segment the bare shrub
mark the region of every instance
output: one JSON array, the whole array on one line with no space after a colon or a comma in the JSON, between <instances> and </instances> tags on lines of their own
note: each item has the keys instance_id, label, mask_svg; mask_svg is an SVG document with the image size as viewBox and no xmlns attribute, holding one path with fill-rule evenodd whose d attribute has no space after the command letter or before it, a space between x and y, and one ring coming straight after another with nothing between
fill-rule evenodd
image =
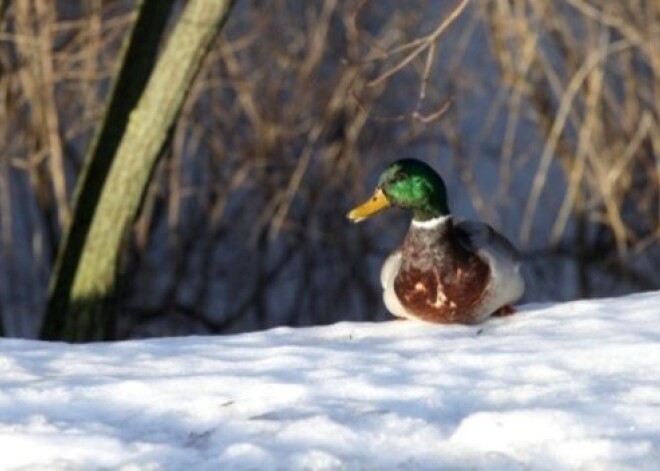
<instances>
[{"instance_id":1,"label":"bare shrub","mask_svg":"<svg viewBox=\"0 0 660 471\"><path fill-rule=\"evenodd\" d=\"M121 336L234 331L284 324L308 324L350 319L377 319L384 315L376 270L405 230L405 219L395 212L354 227L344 219L345 210L366 194L378 171L390 161L405 155L425 159L441 171L447 180L455 213L489 220L523 247L528 260L529 299L566 298L625 292L658 287L660 143L660 11L654 2L589 2L585 0L408 1L239 1L221 44L212 52L184 108L146 200L123 268ZM68 216L72 186L101 109L122 36L132 18L133 1L82 2L36 0L12 3L0 16L0 181L0 302L9 334L34 336L55 249Z\"/></svg>"}]
</instances>

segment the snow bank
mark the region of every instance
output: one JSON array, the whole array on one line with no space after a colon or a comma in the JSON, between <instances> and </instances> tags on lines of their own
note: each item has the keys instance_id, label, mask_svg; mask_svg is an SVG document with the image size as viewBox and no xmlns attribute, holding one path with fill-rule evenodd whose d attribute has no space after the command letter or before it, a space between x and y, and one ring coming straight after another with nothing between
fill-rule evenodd
<instances>
[{"instance_id":1,"label":"snow bank","mask_svg":"<svg viewBox=\"0 0 660 471\"><path fill-rule=\"evenodd\" d=\"M330 469L635 470L660 470L660 291L621 298L524 307L516 316L487 322L479 327L433 326L404 321L381 323L343 323L325 327L301 329L282 328L237 336L163 339L74 346L62 344L4 339L0 341L0 469L174 469Z\"/></svg>"}]
</instances>

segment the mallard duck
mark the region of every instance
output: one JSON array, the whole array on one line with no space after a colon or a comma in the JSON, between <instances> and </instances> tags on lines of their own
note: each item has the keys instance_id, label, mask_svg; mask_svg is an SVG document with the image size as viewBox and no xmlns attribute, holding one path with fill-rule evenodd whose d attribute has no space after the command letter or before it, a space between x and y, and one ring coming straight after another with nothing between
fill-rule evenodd
<instances>
[{"instance_id":1,"label":"mallard duck","mask_svg":"<svg viewBox=\"0 0 660 471\"><path fill-rule=\"evenodd\" d=\"M513 244L487 224L476 221L456 221L450 213L444 181L429 165L414 159L401 159L389 165L381 175L372 198L349 212L347 217L354 222L359 222L391 206L395 206L411 211L412 219L410 228L401 246L390 255L383 264L380 275L385 307L396 317L438 323L478 324L493 315L507 315L515 312L511 305L523 295L524 281L519 271L520 257Z\"/></svg>"}]
</instances>

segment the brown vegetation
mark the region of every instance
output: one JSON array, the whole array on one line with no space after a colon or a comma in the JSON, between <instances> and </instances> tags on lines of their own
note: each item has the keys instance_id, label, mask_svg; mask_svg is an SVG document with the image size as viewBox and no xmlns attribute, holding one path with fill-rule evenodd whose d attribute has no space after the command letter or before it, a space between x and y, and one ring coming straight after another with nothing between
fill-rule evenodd
<instances>
[{"instance_id":1,"label":"brown vegetation","mask_svg":"<svg viewBox=\"0 0 660 471\"><path fill-rule=\"evenodd\" d=\"M660 287L660 7L653 1L525 0L376 2L327 0L254 2L238 2L223 39L212 51L186 102L146 198L123 267L120 336L232 331L284 324L307 324L382 316L377 270L385 254L401 237L405 220L395 215L354 227L344 220L345 210L362 198L384 164L403 155L423 158L440 170L448 181L452 206L464 216L470 208L518 242L528 258L529 300L611 294ZM90 0L84 2L33 0L0 6L0 306L9 334L35 336L57 245L69 220L72 188L95 127L99 123L121 40L133 18L133 2Z\"/></svg>"}]
</instances>

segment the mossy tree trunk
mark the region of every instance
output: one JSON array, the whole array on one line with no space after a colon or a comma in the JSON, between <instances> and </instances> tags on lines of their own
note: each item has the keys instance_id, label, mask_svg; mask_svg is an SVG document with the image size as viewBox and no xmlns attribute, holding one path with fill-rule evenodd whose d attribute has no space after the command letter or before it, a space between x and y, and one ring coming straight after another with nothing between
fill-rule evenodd
<instances>
[{"instance_id":1,"label":"mossy tree trunk","mask_svg":"<svg viewBox=\"0 0 660 471\"><path fill-rule=\"evenodd\" d=\"M58 290L58 279L53 280L47 316L42 333L44 338L71 341L91 341L112 338L112 309L110 305L115 285L118 258L133 225L162 148L193 80L211 44L228 16L234 0L189 0L183 10L136 106L132 111L107 175L80 250L74 250L69 256L75 258L61 261L62 266L72 259L76 268L69 273L70 280L65 279ZM95 178L91 169L85 176L86 180ZM107 118L103 124L103 128L114 125ZM87 204L79 194L77 205ZM68 270L61 270L56 275L64 276Z\"/></svg>"},{"instance_id":2,"label":"mossy tree trunk","mask_svg":"<svg viewBox=\"0 0 660 471\"><path fill-rule=\"evenodd\" d=\"M97 129L94 139L87 153L74 195L73 218L59 249L49 288L45 319L43 323L41 337L52 340L61 338L69 308L69 295L80 257L108 172L127 125L130 113L135 107L144 90L155 63L159 46L175 0L143 0L138 9L138 15L130 33L124 43L122 54L111 93L106 106L104 119Z\"/></svg>"},{"instance_id":3,"label":"mossy tree trunk","mask_svg":"<svg viewBox=\"0 0 660 471\"><path fill-rule=\"evenodd\" d=\"M4 28L4 24L5 14L9 6L10 0L0 0L0 29ZM4 318L2 310L2 306L0 304L0 337L4 337L5 335L4 322ZM4 69L0 65L0 74L2 74Z\"/></svg>"}]
</instances>

